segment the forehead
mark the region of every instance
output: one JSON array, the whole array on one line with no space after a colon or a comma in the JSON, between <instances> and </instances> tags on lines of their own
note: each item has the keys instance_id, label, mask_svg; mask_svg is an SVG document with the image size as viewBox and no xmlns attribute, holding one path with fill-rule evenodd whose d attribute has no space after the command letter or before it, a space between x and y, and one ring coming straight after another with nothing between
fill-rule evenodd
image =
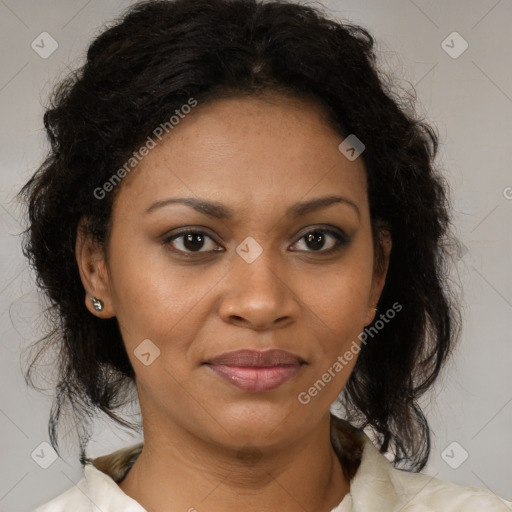
<instances>
[{"instance_id":1,"label":"forehead","mask_svg":"<svg viewBox=\"0 0 512 512\"><path fill-rule=\"evenodd\" d=\"M181 117L178 124L156 144L124 180L116 200L117 208L135 208L173 196L204 197L249 210L259 203L262 207L277 203L288 203L290 199L301 200L327 193L340 193L361 204L366 202L366 173L362 157L350 162L337 148L344 138L331 125L323 108L315 102L273 94L262 97L241 97L218 100L203 105L199 104L188 114Z\"/></svg>"}]
</instances>

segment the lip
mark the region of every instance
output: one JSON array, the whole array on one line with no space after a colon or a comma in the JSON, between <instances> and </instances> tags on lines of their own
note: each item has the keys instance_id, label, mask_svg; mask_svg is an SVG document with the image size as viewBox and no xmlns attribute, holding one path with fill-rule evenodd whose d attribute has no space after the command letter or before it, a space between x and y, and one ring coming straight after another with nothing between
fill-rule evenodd
<instances>
[{"instance_id":1,"label":"lip","mask_svg":"<svg viewBox=\"0 0 512 512\"><path fill-rule=\"evenodd\" d=\"M306 362L301 358L289 352L275 349L265 351L251 350L241 350L225 353L211 359L204 363L209 368L216 374L242 390L252 392L259 392L270 391L280 386L297 374Z\"/></svg>"},{"instance_id":2,"label":"lip","mask_svg":"<svg viewBox=\"0 0 512 512\"><path fill-rule=\"evenodd\" d=\"M269 367L284 365L293 365L305 363L303 359L287 351L276 349L271 349L263 351L247 349L242 349L236 351L224 353L206 361L206 364L214 364L232 366L246 366Z\"/></svg>"}]
</instances>

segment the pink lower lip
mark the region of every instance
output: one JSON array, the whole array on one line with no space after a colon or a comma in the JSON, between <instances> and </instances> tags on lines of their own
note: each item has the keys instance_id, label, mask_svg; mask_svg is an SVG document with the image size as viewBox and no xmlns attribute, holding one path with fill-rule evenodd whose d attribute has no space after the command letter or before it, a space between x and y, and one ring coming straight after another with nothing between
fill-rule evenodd
<instances>
[{"instance_id":1,"label":"pink lower lip","mask_svg":"<svg viewBox=\"0 0 512 512\"><path fill-rule=\"evenodd\" d=\"M269 391L278 387L293 377L301 368L301 364L291 365L284 365L269 367L243 367L223 365L209 364L207 366L234 385L246 391L257 392Z\"/></svg>"}]
</instances>

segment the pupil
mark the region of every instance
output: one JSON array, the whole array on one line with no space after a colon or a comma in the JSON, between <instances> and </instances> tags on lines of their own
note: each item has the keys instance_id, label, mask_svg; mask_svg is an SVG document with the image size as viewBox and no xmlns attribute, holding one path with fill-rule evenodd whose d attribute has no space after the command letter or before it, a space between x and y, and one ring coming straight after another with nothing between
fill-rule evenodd
<instances>
[{"instance_id":1,"label":"pupil","mask_svg":"<svg viewBox=\"0 0 512 512\"><path fill-rule=\"evenodd\" d=\"M189 250L191 250L200 249L204 241L203 236L199 233L187 233L184 239L184 246ZM197 244L194 244L194 239L200 240L199 241L199 243L200 247L197 247Z\"/></svg>"},{"instance_id":2,"label":"pupil","mask_svg":"<svg viewBox=\"0 0 512 512\"><path fill-rule=\"evenodd\" d=\"M315 232L308 234L307 237L306 243L308 244L308 247L313 248L321 249L323 245L323 233L316 231ZM309 246L310 242L313 242L313 247Z\"/></svg>"}]
</instances>

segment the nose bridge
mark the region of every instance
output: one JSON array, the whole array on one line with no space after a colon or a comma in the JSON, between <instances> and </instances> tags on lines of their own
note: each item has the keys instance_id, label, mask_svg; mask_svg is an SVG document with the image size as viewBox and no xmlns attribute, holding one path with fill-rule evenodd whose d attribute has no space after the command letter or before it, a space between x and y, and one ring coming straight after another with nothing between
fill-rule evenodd
<instances>
[{"instance_id":1,"label":"nose bridge","mask_svg":"<svg viewBox=\"0 0 512 512\"><path fill-rule=\"evenodd\" d=\"M270 243L265 243L259 238L247 237L236 249L228 287L221 306L220 314L226 318L242 319L254 326L268 326L276 320L293 314L293 294L284 281L278 254L274 254Z\"/></svg>"},{"instance_id":2,"label":"nose bridge","mask_svg":"<svg viewBox=\"0 0 512 512\"><path fill-rule=\"evenodd\" d=\"M236 249L237 256L234 263L234 271L236 275L236 281L244 288L250 291L260 293L260 287L264 293L275 293L282 285L281 281L276 277L278 275L279 255L273 253L273 248L269 237L260 237L256 238L249 236L240 243Z\"/></svg>"}]
</instances>

